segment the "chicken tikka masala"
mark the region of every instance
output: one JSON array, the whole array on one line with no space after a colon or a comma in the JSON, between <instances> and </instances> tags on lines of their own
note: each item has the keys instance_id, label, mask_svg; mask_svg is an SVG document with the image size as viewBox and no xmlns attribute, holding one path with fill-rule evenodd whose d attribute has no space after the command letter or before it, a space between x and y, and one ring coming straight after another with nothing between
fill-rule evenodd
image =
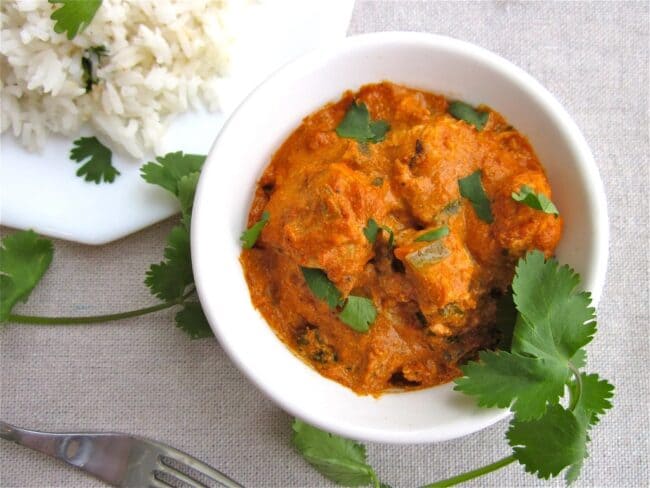
<instances>
[{"instance_id":1,"label":"chicken tikka masala","mask_svg":"<svg viewBox=\"0 0 650 488\"><path fill-rule=\"evenodd\" d=\"M450 101L443 96L385 82L367 85L308 116L276 152L257 185L248 220L241 260L253 303L282 341L296 354L320 373L362 394L378 395L389 390L422 388L444 383L460 375L459 366L485 348L494 347L500 338L498 303L508 296L516 261L529 250L538 249L551 256L561 236L562 221L551 201L551 190L545 172L528 140L491 108Z\"/></svg>"}]
</instances>

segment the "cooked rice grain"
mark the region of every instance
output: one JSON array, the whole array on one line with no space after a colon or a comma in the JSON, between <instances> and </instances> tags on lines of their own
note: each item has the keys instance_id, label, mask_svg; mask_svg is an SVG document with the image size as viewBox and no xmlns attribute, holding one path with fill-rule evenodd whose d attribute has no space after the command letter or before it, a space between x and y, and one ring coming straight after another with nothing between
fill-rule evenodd
<instances>
[{"instance_id":1,"label":"cooked rice grain","mask_svg":"<svg viewBox=\"0 0 650 488\"><path fill-rule=\"evenodd\" d=\"M136 158L142 158L148 150L157 153L171 115L204 105L211 111L218 109L219 80L227 68L232 37L231 28L236 0L104 0L89 26L70 41L64 34L55 34L50 16L59 5L49 4L47 0L2 0L0 4L0 114L0 132L9 131L29 150L40 150L51 133L75 136L84 121L109 140L111 147L121 149ZM88 94L85 90L81 58L85 50L93 46L105 46L109 54L102 57L96 72L99 81Z\"/></svg>"}]
</instances>

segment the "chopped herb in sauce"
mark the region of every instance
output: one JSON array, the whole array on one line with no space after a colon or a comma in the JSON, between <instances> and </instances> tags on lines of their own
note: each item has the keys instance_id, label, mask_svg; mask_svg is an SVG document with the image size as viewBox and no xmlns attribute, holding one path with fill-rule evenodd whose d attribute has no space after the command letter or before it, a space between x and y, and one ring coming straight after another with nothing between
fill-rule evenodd
<instances>
[{"instance_id":1,"label":"chopped herb in sauce","mask_svg":"<svg viewBox=\"0 0 650 488\"><path fill-rule=\"evenodd\" d=\"M448 235L450 231L449 230L448 226L444 225L443 226L420 235L415 240L415 242L430 242L438 240Z\"/></svg>"},{"instance_id":2,"label":"chopped herb in sauce","mask_svg":"<svg viewBox=\"0 0 650 488\"><path fill-rule=\"evenodd\" d=\"M302 274L311 292L318 298L328 303L329 307L333 309L342 304L342 297L340 292L336 287L329 279L323 270L316 268L301 267Z\"/></svg>"},{"instance_id":3,"label":"chopped herb in sauce","mask_svg":"<svg viewBox=\"0 0 650 488\"><path fill-rule=\"evenodd\" d=\"M354 330L358 332L366 332L369 330L369 326L376 320L377 312L372 300L364 297L354 296L350 295L347 300L345 305L339 316L340 320Z\"/></svg>"},{"instance_id":4,"label":"chopped herb in sauce","mask_svg":"<svg viewBox=\"0 0 650 488\"><path fill-rule=\"evenodd\" d=\"M371 244L375 244L377 235L380 230L379 226L374 219L370 218L367 222L367 226L363 230L364 235Z\"/></svg>"},{"instance_id":5,"label":"chopped herb in sauce","mask_svg":"<svg viewBox=\"0 0 650 488\"><path fill-rule=\"evenodd\" d=\"M380 230L383 230L388 233L389 236L387 245L388 245L389 250L393 248L394 242L394 234L392 230L388 227L384 225L379 225L374 219L370 218L367 223L366 227L364 227L363 232L368 241L372 244L375 244L377 236Z\"/></svg>"},{"instance_id":6,"label":"chopped herb in sauce","mask_svg":"<svg viewBox=\"0 0 650 488\"><path fill-rule=\"evenodd\" d=\"M478 217L482 220L488 223L493 223L493 216L491 210L490 202L481 183L481 171L478 170L466 177L458 180L460 194L471 202Z\"/></svg>"},{"instance_id":7,"label":"chopped herb in sauce","mask_svg":"<svg viewBox=\"0 0 650 488\"><path fill-rule=\"evenodd\" d=\"M246 230L241 234L240 239L242 242L242 247L245 249L251 249L255 244L264 227L265 227L269 220L270 216L269 212L265 211L262 214L261 219Z\"/></svg>"},{"instance_id":8,"label":"chopped herb in sauce","mask_svg":"<svg viewBox=\"0 0 650 488\"><path fill-rule=\"evenodd\" d=\"M558 210L551 200L542 193L535 193L528 185L522 185L518 193L513 191L512 195L512 199L521 203L529 207L543 212L548 214L552 214L556 216L560 216Z\"/></svg>"},{"instance_id":9,"label":"chopped herb in sauce","mask_svg":"<svg viewBox=\"0 0 650 488\"><path fill-rule=\"evenodd\" d=\"M341 122L336 129L338 137L354 139L361 143L375 143L383 141L387 132L391 128L387 121L379 120L372 121L366 105L362 102L353 101Z\"/></svg>"},{"instance_id":10,"label":"chopped herb in sauce","mask_svg":"<svg viewBox=\"0 0 650 488\"><path fill-rule=\"evenodd\" d=\"M302 267L301 270L309 288L316 297L327 302L331 309L343 306L342 310L339 314L339 319L344 323L357 332L367 332L370 326L376 318L377 312L372 300L362 297L352 295L348 296L347 300L343 301L341 293L329 279L324 271L316 268L308 268Z\"/></svg>"},{"instance_id":11,"label":"chopped herb in sauce","mask_svg":"<svg viewBox=\"0 0 650 488\"><path fill-rule=\"evenodd\" d=\"M454 101L449 104L448 113L458 120L462 120L475 127L479 132L483 129L489 117L489 113L477 110L472 106L466 103L459 101Z\"/></svg>"}]
</instances>

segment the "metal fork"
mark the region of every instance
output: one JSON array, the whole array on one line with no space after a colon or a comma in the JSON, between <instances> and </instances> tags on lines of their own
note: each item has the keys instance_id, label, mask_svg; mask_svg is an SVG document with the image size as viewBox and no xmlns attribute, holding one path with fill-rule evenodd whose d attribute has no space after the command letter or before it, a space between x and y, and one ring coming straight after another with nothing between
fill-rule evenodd
<instances>
[{"instance_id":1,"label":"metal fork","mask_svg":"<svg viewBox=\"0 0 650 488\"><path fill-rule=\"evenodd\" d=\"M120 487L143 487L166 488L174 485L160 477L179 481L193 488L205 488L209 486L191 477L165 461L170 460L185 468L189 468L215 483L218 487L235 488L243 488L239 484L208 465L176 449L155 441L120 433L49 433L22 429L0 421L0 438L15 442L61 460L85 471L109 484Z\"/></svg>"}]
</instances>

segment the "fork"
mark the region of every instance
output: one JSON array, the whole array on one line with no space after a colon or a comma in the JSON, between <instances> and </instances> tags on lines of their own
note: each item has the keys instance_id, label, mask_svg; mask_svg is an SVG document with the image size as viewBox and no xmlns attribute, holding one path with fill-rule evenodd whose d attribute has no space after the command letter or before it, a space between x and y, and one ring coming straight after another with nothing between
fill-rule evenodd
<instances>
[{"instance_id":1,"label":"fork","mask_svg":"<svg viewBox=\"0 0 650 488\"><path fill-rule=\"evenodd\" d=\"M63 461L85 471L108 484L120 487L143 487L164 488L176 486L181 482L193 488L205 488L209 486L191 477L170 464L170 460L188 471L192 470L215 483L217 487L236 488L243 487L222 473L193 457L167 445L140 437L117 433L49 433L22 429L0 421L0 438L15 442ZM173 479L176 485L162 478Z\"/></svg>"}]
</instances>

